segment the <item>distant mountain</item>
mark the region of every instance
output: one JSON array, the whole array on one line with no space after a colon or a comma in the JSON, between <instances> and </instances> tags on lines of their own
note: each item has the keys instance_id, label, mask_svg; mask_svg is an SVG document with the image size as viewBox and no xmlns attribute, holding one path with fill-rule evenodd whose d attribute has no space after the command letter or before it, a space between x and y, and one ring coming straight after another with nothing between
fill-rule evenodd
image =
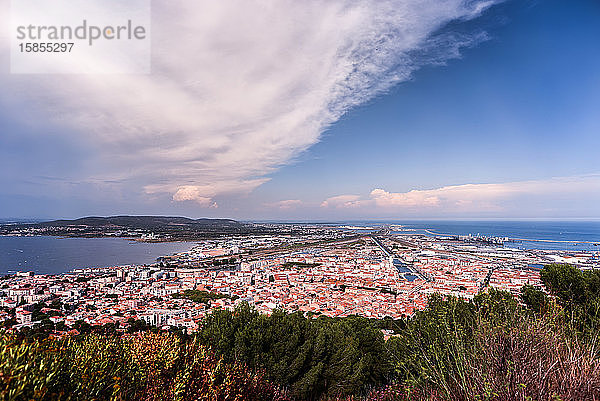
<instances>
[{"instance_id":1,"label":"distant mountain","mask_svg":"<svg viewBox=\"0 0 600 401\"><path fill-rule=\"evenodd\" d=\"M239 228L243 224L231 219L212 219L206 218L194 219L183 217L155 216L117 216L103 217L91 216L72 220L57 220L38 223L34 225L48 227L85 226L98 228L111 226L138 229L166 228L178 226L188 228L214 228L218 227L225 228Z\"/></svg>"},{"instance_id":2,"label":"distant mountain","mask_svg":"<svg viewBox=\"0 0 600 401\"><path fill-rule=\"evenodd\" d=\"M231 219L211 219L207 218L195 219L183 217L155 216L115 216L105 217L91 216L70 220L59 220L30 223L0 224L0 235L50 235L74 237L99 237L106 236L129 237L141 237L145 234L155 235L151 240L189 240L212 237L221 235L247 233L254 230L250 225L246 225Z\"/></svg>"}]
</instances>

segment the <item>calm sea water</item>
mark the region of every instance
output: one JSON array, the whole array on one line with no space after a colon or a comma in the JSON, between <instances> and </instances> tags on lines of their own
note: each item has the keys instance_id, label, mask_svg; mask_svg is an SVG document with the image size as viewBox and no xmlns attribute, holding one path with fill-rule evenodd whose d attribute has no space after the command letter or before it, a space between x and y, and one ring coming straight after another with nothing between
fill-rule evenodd
<instances>
[{"instance_id":1,"label":"calm sea water","mask_svg":"<svg viewBox=\"0 0 600 401\"><path fill-rule=\"evenodd\" d=\"M411 220L405 221L395 220L387 221L347 221L336 223L340 225L357 226L375 228L385 225L401 225L403 230L394 233L407 234L416 233L430 236L436 235L463 235L503 237L525 239L505 244L508 247L526 249L540 249L578 251L600 251L600 220L582 221L493 221L476 221L466 220L456 221L442 220L438 221L432 220ZM555 242L540 242L532 240L546 240Z\"/></svg>"},{"instance_id":2,"label":"calm sea water","mask_svg":"<svg viewBox=\"0 0 600 401\"><path fill-rule=\"evenodd\" d=\"M438 234L471 235L517 238L531 240L548 240L557 242L517 241L505 245L509 247L532 249L548 249L578 251L600 251L600 246L593 243L600 244L600 221L409 221L407 222L390 222L401 225L407 229L418 230L415 232L431 235L424 230ZM591 243L575 243L578 241Z\"/></svg>"},{"instance_id":3,"label":"calm sea water","mask_svg":"<svg viewBox=\"0 0 600 401\"><path fill-rule=\"evenodd\" d=\"M103 267L130 264L139 264L155 262L157 257L189 250L195 245L191 242L149 243L134 242L130 240L114 238L64 238L44 236L28 237L22 237L0 236L0 274L5 274L15 271L33 271L45 274L57 274L66 272L76 268L89 267Z\"/></svg>"}]
</instances>

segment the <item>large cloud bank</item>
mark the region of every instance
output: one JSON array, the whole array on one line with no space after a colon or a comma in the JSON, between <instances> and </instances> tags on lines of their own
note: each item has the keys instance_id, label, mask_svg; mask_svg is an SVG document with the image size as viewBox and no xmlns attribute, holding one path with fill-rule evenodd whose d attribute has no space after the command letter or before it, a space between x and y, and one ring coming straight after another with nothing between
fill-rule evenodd
<instances>
[{"instance_id":1,"label":"large cloud bank","mask_svg":"<svg viewBox=\"0 0 600 401\"><path fill-rule=\"evenodd\" d=\"M553 213L570 212L574 205L580 204L579 209L597 210L597 200L600 196L600 174L591 174L582 176L556 177L547 179L501 183L467 184L447 186L439 188L401 192L390 192L380 188L372 190L367 197L351 194L339 195L328 198L321 203L320 208L353 210L362 214L378 213L430 215L438 213L445 214L451 213L458 216L475 213L482 215L489 213L502 216L511 213L530 215L545 215L552 216Z\"/></svg>"},{"instance_id":2,"label":"large cloud bank","mask_svg":"<svg viewBox=\"0 0 600 401\"><path fill-rule=\"evenodd\" d=\"M204 1L175 0L153 3L152 42L152 75L107 75L21 76L2 74L0 80L5 100L9 97L32 101L36 120L65 127L65 135L76 133L92 144L96 165L75 178L103 182L126 182L130 190L148 194L168 194L176 201L195 201L203 207L216 207L215 196L249 192L268 179L269 174L318 141L321 133L350 109L364 103L410 77L421 65L440 63L459 55L460 49L485 39L482 33L459 34L443 28L453 21L464 21L478 17L494 1L436 0L294 0L256 1L246 0ZM377 202L412 202L413 194L405 198L377 192L371 195ZM432 194L428 199L435 204L437 194Z\"/></svg>"}]
</instances>

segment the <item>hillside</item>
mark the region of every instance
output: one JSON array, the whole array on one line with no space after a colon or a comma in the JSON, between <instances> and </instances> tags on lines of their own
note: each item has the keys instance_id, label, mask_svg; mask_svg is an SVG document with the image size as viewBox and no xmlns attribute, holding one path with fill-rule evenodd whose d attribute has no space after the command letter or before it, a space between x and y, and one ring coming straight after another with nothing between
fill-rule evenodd
<instances>
[{"instance_id":1,"label":"hillside","mask_svg":"<svg viewBox=\"0 0 600 401\"><path fill-rule=\"evenodd\" d=\"M398 320L378 320L352 316L344 318L307 317L300 313L277 312L263 316L243 302L234 311L216 310L207 316L198 333L189 336L180 330L169 333L148 327L140 321L120 333L115 326L91 327L82 322L77 325L79 335L53 340L42 329L14 334L0 332L0 392L3 400L229 400L459 401L586 400L600 399L600 355L598 346L600 315L600 272L579 270L568 265L548 265L542 271L545 290L524 286L518 300L510 293L491 289L471 300L433 295L426 309L409 318ZM386 329L392 336L386 340L380 329Z\"/></svg>"}]
</instances>

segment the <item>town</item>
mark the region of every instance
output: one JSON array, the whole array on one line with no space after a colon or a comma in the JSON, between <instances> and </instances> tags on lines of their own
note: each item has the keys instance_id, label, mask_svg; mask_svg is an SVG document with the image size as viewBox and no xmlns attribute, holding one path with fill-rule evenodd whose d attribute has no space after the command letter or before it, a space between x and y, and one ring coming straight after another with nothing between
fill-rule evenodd
<instances>
[{"instance_id":1,"label":"town","mask_svg":"<svg viewBox=\"0 0 600 401\"><path fill-rule=\"evenodd\" d=\"M232 309L245 301L261 312L268 314L277 309L313 316L343 317L353 315L382 319L407 317L426 307L428 296L435 293L470 298L489 287L510 291L517 296L523 285L541 286L539 271L544 264L556 262L573 264L585 269L600 267L597 252L581 252L517 249L498 240L474 241L470 238L429 236L408 231L392 231L388 228L364 230L345 227L322 229L305 227L300 234L265 235L230 235L198 241L190 251L161 257L153 264L78 269L62 275L41 275L30 272L19 272L0 279L0 324L12 331L43 326L58 336L76 333L83 326L109 326L122 331L137 323L164 329L176 328L189 332L195 331L209 312L216 308Z\"/></svg>"}]
</instances>

